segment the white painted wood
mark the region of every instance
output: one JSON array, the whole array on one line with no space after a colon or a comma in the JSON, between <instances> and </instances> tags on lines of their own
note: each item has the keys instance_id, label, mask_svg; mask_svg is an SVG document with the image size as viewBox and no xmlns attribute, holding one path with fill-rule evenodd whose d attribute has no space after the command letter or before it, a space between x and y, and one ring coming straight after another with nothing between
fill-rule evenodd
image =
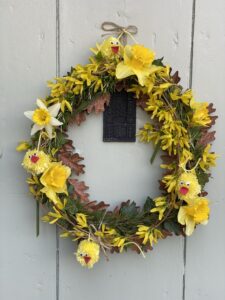
<instances>
[{"instance_id":1,"label":"white painted wood","mask_svg":"<svg viewBox=\"0 0 225 300\"><path fill-rule=\"evenodd\" d=\"M214 144L213 148L220 156L216 170L211 173L213 177L207 187L211 201L211 218L209 224L198 228L192 237L188 239L187 246L186 287L186 300L197 300L201 299L208 300L216 299L220 300L225 299L224 271L225 253L225 237L224 233L225 221L224 215L225 209L225 201L224 176L225 154L224 123L225 106L224 105L224 88L225 66L224 52L225 46L225 2L222 0L213 1L197 0L194 47L193 89L196 91L196 98L205 101L211 101L215 104L219 118L215 127L217 139Z\"/></svg>"},{"instance_id":2,"label":"white painted wood","mask_svg":"<svg viewBox=\"0 0 225 300\"><path fill-rule=\"evenodd\" d=\"M192 1L162 1L121 1L117 0L113 1L81 1L67 0L61 2L60 15L60 32L61 74L66 73L70 66L79 63L85 64L90 53L86 50L93 46L97 40L101 41L100 23L107 20L114 21L122 25L134 24L138 26L140 32L135 38L141 43L154 49L159 57L164 55L165 61L174 66L174 70L179 69L185 86L188 86L191 37ZM117 299L139 299L150 298L155 300L172 299L182 299L183 253L183 238L171 238L159 243L155 250L149 254L145 260L133 253L122 255L111 255L108 263L102 258L99 264L91 271L83 269L76 262L72 253L75 251L75 246L70 240L60 240L60 299L72 300L76 297L83 300L94 299L112 300ZM114 206L119 201L131 198L141 203L149 193L153 196L159 194L156 181L159 176L158 161L152 167L147 163L152 151L148 146L139 143L131 144L107 144L101 142L102 128L102 117L93 115L79 128L71 127L70 134L81 153L85 156L87 174L83 176L89 185L92 198L109 202ZM138 124L143 124L143 114L139 113ZM141 180L145 177L145 183ZM110 182L114 182L113 187Z\"/></svg>"},{"instance_id":3,"label":"white painted wood","mask_svg":"<svg viewBox=\"0 0 225 300\"><path fill-rule=\"evenodd\" d=\"M55 270L56 266L55 251L55 228L45 224L41 225L41 236L36 239L35 220L35 209L36 205L28 190L25 180L27 176L20 164L23 155L16 153L15 149L18 140L29 139L30 121L23 116L23 112L34 108L36 97L47 95L46 80L54 76L56 68L55 29L55 0L46 1L28 0L19 1L15 0L0 0L0 34L1 38L0 57L0 108L0 146L2 154L0 161L0 200L1 204L0 215L0 300L7 300L19 299L28 300L51 300L56 299L55 290Z\"/></svg>"}]
</instances>

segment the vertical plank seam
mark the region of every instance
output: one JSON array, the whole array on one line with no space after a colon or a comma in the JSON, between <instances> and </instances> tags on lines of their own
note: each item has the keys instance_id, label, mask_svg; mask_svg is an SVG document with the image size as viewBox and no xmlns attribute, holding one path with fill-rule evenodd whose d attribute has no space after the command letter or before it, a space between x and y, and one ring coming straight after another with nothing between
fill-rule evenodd
<instances>
[{"instance_id":1,"label":"vertical plank seam","mask_svg":"<svg viewBox=\"0 0 225 300\"><path fill-rule=\"evenodd\" d=\"M192 88L193 78L193 68L194 50L194 43L195 27L195 23L196 5L196 1L198 0L193 0L192 5L192 15L191 34L191 40L190 57L189 76L189 86L190 90ZM183 278L183 285L182 300L185 300L186 298L186 271L187 253L187 239L188 238L184 237L183 260L184 269Z\"/></svg>"},{"instance_id":2,"label":"vertical plank seam","mask_svg":"<svg viewBox=\"0 0 225 300\"><path fill-rule=\"evenodd\" d=\"M60 0L56 0L56 4L55 2L56 8L56 75L57 77L60 76ZM59 300L59 279L60 275L59 248L59 231L57 225L56 228L56 283L55 281L56 287L55 285L56 291L56 300Z\"/></svg>"}]
</instances>

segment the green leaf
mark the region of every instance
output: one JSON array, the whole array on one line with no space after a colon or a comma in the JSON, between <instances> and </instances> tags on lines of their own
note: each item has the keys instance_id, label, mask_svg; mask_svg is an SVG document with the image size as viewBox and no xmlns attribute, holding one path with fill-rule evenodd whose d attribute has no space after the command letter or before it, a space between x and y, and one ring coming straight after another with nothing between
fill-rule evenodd
<instances>
[{"instance_id":1,"label":"green leaf","mask_svg":"<svg viewBox=\"0 0 225 300\"><path fill-rule=\"evenodd\" d=\"M69 198L68 200L67 198L67 202L65 208L63 209L72 215L76 215L74 214L78 212L78 210L76 204L74 200Z\"/></svg>"},{"instance_id":2,"label":"green leaf","mask_svg":"<svg viewBox=\"0 0 225 300\"><path fill-rule=\"evenodd\" d=\"M128 200L127 202L122 204L122 206L120 210L120 213L121 215L126 217L129 218L135 217L139 212L139 207L137 207L135 202L131 202L131 204Z\"/></svg>"},{"instance_id":3,"label":"green leaf","mask_svg":"<svg viewBox=\"0 0 225 300\"><path fill-rule=\"evenodd\" d=\"M180 235L182 231L181 230L181 226L179 224L172 221L167 221L163 223L164 228L170 232L172 232L176 235Z\"/></svg>"},{"instance_id":4,"label":"green leaf","mask_svg":"<svg viewBox=\"0 0 225 300\"><path fill-rule=\"evenodd\" d=\"M95 57L98 62L102 61L103 59L103 57L101 51L99 51L96 55Z\"/></svg>"},{"instance_id":5,"label":"green leaf","mask_svg":"<svg viewBox=\"0 0 225 300\"><path fill-rule=\"evenodd\" d=\"M164 66L164 64L162 62L164 58L163 56L162 58L161 58L154 60L152 64L158 66Z\"/></svg>"},{"instance_id":6,"label":"green leaf","mask_svg":"<svg viewBox=\"0 0 225 300\"><path fill-rule=\"evenodd\" d=\"M157 154L160 149L160 147L161 143L159 142L158 142L155 147L154 150L154 151L150 160L151 165L153 163L155 158Z\"/></svg>"},{"instance_id":7,"label":"green leaf","mask_svg":"<svg viewBox=\"0 0 225 300\"><path fill-rule=\"evenodd\" d=\"M143 209L145 212L149 212L154 206L154 202L152 198L148 197L147 198L144 205Z\"/></svg>"}]
</instances>

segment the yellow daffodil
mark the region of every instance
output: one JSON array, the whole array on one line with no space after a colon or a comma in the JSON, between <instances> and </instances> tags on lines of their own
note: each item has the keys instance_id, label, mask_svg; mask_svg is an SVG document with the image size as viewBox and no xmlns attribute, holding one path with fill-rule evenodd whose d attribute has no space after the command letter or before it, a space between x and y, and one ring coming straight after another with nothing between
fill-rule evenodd
<instances>
[{"instance_id":1,"label":"yellow daffodil","mask_svg":"<svg viewBox=\"0 0 225 300\"><path fill-rule=\"evenodd\" d=\"M37 99L37 104L38 108L36 110L32 111L28 111L24 112L24 114L27 118L31 119L34 123L34 124L31 131L31 135L33 135L37 132L43 129L45 129L50 139L52 138L52 131L53 127L62 125L63 123L59 121L55 118L57 116L60 109L60 105L61 104L57 103L49 107L45 107L47 106L39 99Z\"/></svg>"},{"instance_id":2,"label":"yellow daffodil","mask_svg":"<svg viewBox=\"0 0 225 300\"><path fill-rule=\"evenodd\" d=\"M64 207L64 206L61 202L61 201L57 195L57 193L63 193L68 194L67 191L66 179L69 177L71 173L71 169L69 167L65 166L60 162L52 162L49 167L43 174L40 179L40 181L44 186L44 188L42 188L41 192L46 194L46 195L53 203L57 205L60 209Z\"/></svg>"},{"instance_id":3,"label":"yellow daffodil","mask_svg":"<svg viewBox=\"0 0 225 300\"><path fill-rule=\"evenodd\" d=\"M197 196L201 191L201 187L198 181L195 171L185 171L187 172L183 172L179 177L177 181L176 190L177 193L179 198L182 200L186 201L188 203L192 203L193 199L197 197Z\"/></svg>"},{"instance_id":4,"label":"yellow daffodil","mask_svg":"<svg viewBox=\"0 0 225 300\"><path fill-rule=\"evenodd\" d=\"M154 199L155 204L155 208L151 209L150 212L155 213L155 212L159 213L159 215L158 219L161 220L162 220L164 213L167 207L167 198L164 196L160 196L162 197L158 197Z\"/></svg>"},{"instance_id":5,"label":"yellow daffodil","mask_svg":"<svg viewBox=\"0 0 225 300\"><path fill-rule=\"evenodd\" d=\"M208 221L210 210L208 204L208 200L205 198L201 197L197 197L193 202L191 205L183 206L180 207L178 215L178 222L183 225L186 225L186 229L185 231L186 235L190 236L193 232L195 227L197 224L201 224L206 225Z\"/></svg>"},{"instance_id":6,"label":"yellow daffodil","mask_svg":"<svg viewBox=\"0 0 225 300\"><path fill-rule=\"evenodd\" d=\"M17 150L19 152L28 150L30 148L30 144L29 143L25 141L21 141L16 148L16 152Z\"/></svg>"},{"instance_id":7,"label":"yellow daffodil","mask_svg":"<svg viewBox=\"0 0 225 300\"><path fill-rule=\"evenodd\" d=\"M99 259L100 247L96 242L91 241L87 240L84 240L80 242L78 246L77 252L75 253L77 260L83 267L92 268L94 264L98 262Z\"/></svg>"},{"instance_id":8,"label":"yellow daffodil","mask_svg":"<svg viewBox=\"0 0 225 300\"><path fill-rule=\"evenodd\" d=\"M28 150L25 155L23 160L22 165L27 171L37 175L43 173L50 165L50 157L42 151L35 149L31 150Z\"/></svg>"},{"instance_id":9,"label":"yellow daffodil","mask_svg":"<svg viewBox=\"0 0 225 300\"><path fill-rule=\"evenodd\" d=\"M206 126L210 124L211 122L211 121L208 110L208 103L199 103L192 100L191 103L191 107L194 111L191 121L192 124L196 126Z\"/></svg>"},{"instance_id":10,"label":"yellow daffodil","mask_svg":"<svg viewBox=\"0 0 225 300\"><path fill-rule=\"evenodd\" d=\"M211 152L209 152L209 151L211 147L211 146L209 143L205 148L202 155L202 159L201 159L199 164L203 171L205 171L211 167L211 166L215 166L216 164L216 158L218 157L215 153Z\"/></svg>"},{"instance_id":11,"label":"yellow daffodil","mask_svg":"<svg viewBox=\"0 0 225 300\"><path fill-rule=\"evenodd\" d=\"M157 66L153 66L152 63L155 57L155 53L151 50L148 49L141 45L136 44L132 46L129 45L125 46L124 51L124 61L119 63L117 66L116 71L116 76L118 79L122 79L128 77L132 75L136 75L138 79L139 84L143 86L144 86L146 78L152 73L159 69L158 68Z\"/></svg>"}]
</instances>

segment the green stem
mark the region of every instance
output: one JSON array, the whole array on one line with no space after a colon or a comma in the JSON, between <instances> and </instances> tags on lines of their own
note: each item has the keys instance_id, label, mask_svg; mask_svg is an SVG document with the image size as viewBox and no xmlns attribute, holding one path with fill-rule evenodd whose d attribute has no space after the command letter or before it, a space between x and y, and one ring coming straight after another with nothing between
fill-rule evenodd
<instances>
[{"instance_id":1,"label":"green stem","mask_svg":"<svg viewBox=\"0 0 225 300\"><path fill-rule=\"evenodd\" d=\"M39 218L39 201L36 201L36 237L40 236L39 235L40 230L38 229L40 229Z\"/></svg>"}]
</instances>

